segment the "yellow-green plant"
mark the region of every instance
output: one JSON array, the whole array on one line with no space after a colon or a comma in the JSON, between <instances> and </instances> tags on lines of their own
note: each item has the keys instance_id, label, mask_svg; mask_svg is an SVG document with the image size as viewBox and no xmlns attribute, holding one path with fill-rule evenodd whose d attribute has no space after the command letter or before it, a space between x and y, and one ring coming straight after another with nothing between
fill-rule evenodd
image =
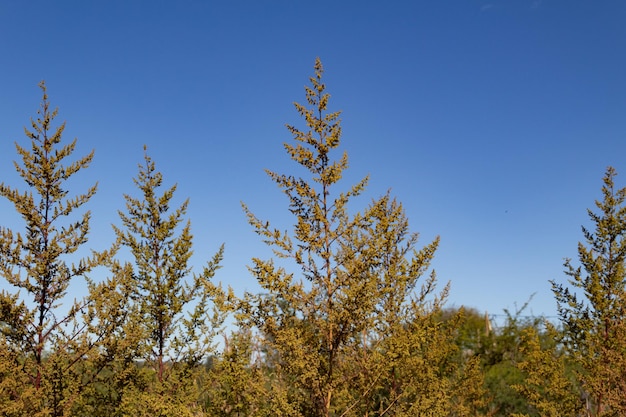
<instances>
[{"instance_id":1,"label":"yellow-green plant","mask_svg":"<svg viewBox=\"0 0 626 417\"><path fill-rule=\"evenodd\" d=\"M569 258L565 263L566 273L569 278L567 285L552 280L553 289L558 305L558 312L564 328L566 346L571 357L579 371L579 380L587 414L591 416L621 416L626 414L626 305L626 208L624 204L626 197L626 188L616 188L614 182L616 171L609 166L603 179L602 200L595 201L598 212L587 210L594 229L582 228L585 241L578 244L578 267Z\"/></svg>"},{"instance_id":2,"label":"yellow-green plant","mask_svg":"<svg viewBox=\"0 0 626 417\"><path fill-rule=\"evenodd\" d=\"M529 410L524 414L515 414L515 416L568 417L580 416L584 408L580 400L580 394L573 379L573 373L567 363L567 358L559 347L560 334L551 324L546 323L547 328L542 338L553 340L548 346L542 346L540 335L535 327L528 327L523 330L520 345L520 354L522 358L517 364L518 369L522 372L523 382L512 387L528 400Z\"/></svg>"},{"instance_id":3,"label":"yellow-green plant","mask_svg":"<svg viewBox=\"0 0 626 417\"><path fill-rule=\"evenodd\" d=\"M70 410L80 391L91 379L74 379L72 374L85 356L96 355L104 333L83 317L102 293L101 289L111 286L110 282L94 283L87 280L92 291L88 297L73 302L64 300L69 288L78 279L79 286L97 266L108 265L112 252L92 252L91 256L80 258L75 255L87 243L90 221L90 212L77 213L96 192L96 185L87 188L84 193L71 195L65 183L80 171L88 167L94 155L93 151L74 161L68 161L76 146L76 140L62 144L65 122L54 128L53 123L58 111L50 107L45 84L41 82L43 98L37 117L25 131L30 142L29 146L15 145L22 163L14 162L15 168L27 187L21 191L4 183L0 184L0 195L11 203L26 225L22 233L4 225L0 230L0 274L17 292L13 293L3 290L0 294L0 340L3 358L1 372L8 376L2 385L0 413L4 415L63 415ZM116 314L102 322L103 329L108 329L111 322L119 323L120 316Z\"/></svg>"},{"instance_id":4,"label":"yellow-green plant","mask_svg":"<svg viewBox=\"0 0 626 417\"><path fill-rule=\"evenodd\" d=\"M189 261L192 254L192 238L190 221L185 219L188 203L186 199L178 208L169 208L177 186L175 185L158 194L163 182L162 174L156 170L155 163L146 152L137 177L134 181L140 192L139 199L125 194L126 210L119 213L123 226L114 228L122 247L129 249L132 259L132 278L131 307L138 313L134 316L136 331L142 336L136 349L138 361L149 371L145 388L130 387L122 405L124 409L145 412L159 405L154 412L160 415L183 415L199 400L199 392L196 383L196 372L201 368L200 364L215 349L211 339L225 318L218 307L223 304L225 296L220 287L211 282L223 255L223 245L206 264L200 274L193 273Z\"/></svg>"},{"instance_id":5,"label":"yellow-green plant","mask_svg":"<svg viewBox=\"0 0 626 417\"><path fill-rule=\"evenodd\" d=\"M336 187L349 163L346 153L334 161L341 137L340 112L328 112L329 95L322 80L323 68L318 58L310 86L305 87L307 105L295 104L296 110L304 119L307 130L287 126L296 143L284 145L289 156L309 174L305 177L266 172L289 198L289 210L294 216L293 232L282 231L257 217L244 205L244 209L253 228L274 251L277 261L254 258L250 268L262 289L262 294L246 293L237 314L242 324L255 327L264 338L266 359L271 360L271 373L288 391L282 397L286 415L323 416L373 415L411 413L410 402L433 401L443 410L451 402L452 374L444 363L451 341L430 318L443 302L448 287L439 295L435 294L436 277L433 271L420 285L420 279L427 271L439 242L438 238L423 248L416 249L418 235L410 232L402 205L388 195L375 200L361 213L352 214L347 204L364 191L369 178L364 178L346 191L338 192ZM420 378L426 368L433 375L426 381ZM444 390L438 398L430 399L429 395ZM427 385L437 379L437 385Z\"/></svg>"}]
</instances>

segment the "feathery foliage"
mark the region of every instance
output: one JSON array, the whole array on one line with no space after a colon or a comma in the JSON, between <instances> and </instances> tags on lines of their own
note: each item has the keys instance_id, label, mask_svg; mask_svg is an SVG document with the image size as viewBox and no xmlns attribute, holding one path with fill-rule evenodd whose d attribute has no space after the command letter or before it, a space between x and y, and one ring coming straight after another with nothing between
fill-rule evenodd
<instances>
[{"instance_id":1,"label":"feathery foliage","mask_svg":"<svg viewBox=\"0 0 626 417\"><path fill-rule=\"evenodd\" d=\"M617 416L626 414L626 290L625 286L626 270L624 262L626 258L626 208L624 204L626 197L626 188L617 189L614 184L615 170L609 166L603 179L602 200L596 202L598 213L588 209L589 216L594 226L593 230L581 227L585 241L578 244L578 258L580 265L575 267L570 259L566 259L565 266L569 286L552 281L553 290L558 304L559 315L563 324L566 337L565 342L571 356L580 369L579 378L586 404L587 414L594 416Z\"/></svg>"},{"instance_id":2,"label":"feathery foliage","mask_svg":"<svg viewBox=\"0 0 626 417\"><path fill-rule=\"evenodd\" d=\"M213 350L212 337L223 321L223 313L217 308L225 302L225 295L219 286L214 285L211 281L223 257L223 245L207 263L200 274L193 273L189 261L192 255L192 238L190 221L184 221L188 204L187 199L177 208L171 210L170 205L176 189L175 185L158 194L163 182L162 174L156 170L155 163L146 152L137 177L134 181L141 194L139 199L126 194L126 212L119 211L122 227L113 226L122 246L130 250L134 265L132 274L133 286L131 308L135 310L136 329L142 336L137 347L138 359L145 363L148 381L146 391L136 386L130 397L138 401L132 406L127 399L123 406L128 410L150 410L157 404L163 405L165 411L154 409L154 413L161 415L178 415L175 409L182 409L197 398L195 382L195 372L201 363ZM149 369L156 379L150 381Z\"/></svg>"},{"instance_id":3,"label":"feathery foliage","mask_svg":"<svg viewBox=\"0 0 626 417\"><path fill-rule=\"evenodd\" d=\"M78 278L85 278L95 267L107 265L113 252L105 251L80 259L75 259L76 252L86 244L89 230L90 212L76 213L96 192L96 184L90 187L83 193L71 197L65 186L67 180L90 165L94 151L72 162L67 161L76 148L76 140L62 144L65 122L53 129L53 122L59 111L50 107L45 83L41 82L43 98L37 119L31 120L31 128L25 128L25 133L30 141L30 147L15 145L22 163L14 162L15 168L26 184L26 189L22 191L5 184L0 184L0 195L10 201L25 223L25 229L22 233L6 227L0 228L0 275L19 292L12 294L4 290L0 295L0 312L2 352L6 359L2 366L14 374L5 386L13 384L8 395L14 402L10 404L3 402L1 407L20 408L25 415L61 415L68 411L82 386L81 382L73 382L68 378L80 358L94 353L98 340L98 334L89 334L91 323L82 320L82 314L90 308L94 295L62 307L69 286ZM2 410L19 416L17 411Z\"/></svg>"},{"instance_id":4,"label":"feathery foliage","mask_svg":"<svg viewBox=\"0 0 626 417\"><path fill-rule=\"evenodd\" d=\"M344 192L334 191L349 163L346 152L336 161L331 156L339 148L341 135L340 112L328 112L329 95L322 80L323 68L319 58L315 64L311 85L305 87L307 105L295 104L295 108L304 119L307 130L287 125L296 143L284 145L289 157L311 174L306 178L266 171L288 197L290 212L296 217L292 234L271 227L269 222L260 220L244 205L249 222L268 245L272 246L278 260L285 259L297 266L299 277L270 260L253 259L251 270L264 292L260 295L246 294L240 308L238 317L243 325L256 327L264 338L268 355L277 359L273 370L291 390L286 396L288 405L296 406L296 415L312 416L349 415L381 415L394 410L396 415L414 412L410 407L443 387L413 388L426 368L438 376L444 373L440 362L429 363L425 356L430 354L445 362L451 340L438 325L427 323L446 297L447 286L440 295L434 294L436 279L433 271L419 286L418 281L428 269L439 242L438 238L420 250L416 249L418 234L410 233L402 205L387 195L373 202L361 213L350 215L347 203L363 192L368 182L367 177ZM398 372L411 373L412 379L401 387L396 376ZM448 380L441 406L448 400L453 384Z\"/></svg>"}]
</instances>

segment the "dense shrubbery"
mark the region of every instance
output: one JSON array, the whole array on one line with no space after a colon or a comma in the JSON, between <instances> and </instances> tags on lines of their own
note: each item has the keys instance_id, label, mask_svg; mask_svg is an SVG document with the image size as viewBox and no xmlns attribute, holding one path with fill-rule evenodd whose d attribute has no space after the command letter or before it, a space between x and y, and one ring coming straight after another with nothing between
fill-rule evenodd
<instances>
[{"instance_id":1,"label":"dense shrubbery","mask_svg":"<svg viewBox=\"0 0 626 417\"><path fill-rule=\"evenodd\" d=\"M169 207L176 186L161 192L162 176L147 153L135 180L139 196L128 196L110 249L77 261L73 255L88 243L90 212L75 213L97 192L95 186L70 198L65 181L89 166L93 153L68 163L76 142L62 143L63 125L52 127L57 111L51 109L43 83L43 103L27 134L29 146L16 145L21 162L15 165L26 186L22 191L0 183L0 195L8 199L25 222L24 230L0 227L0 274L15 291L0 293L0 414L8 416L418 416L578 416L617 416L626 413L625 266L626 190L614 188L614 169L609 169L604 179L603 200L596 203L600 213L589 212L596 229L582 231L586 242L579 245L579 266L566 262L567 283L552 282L561 318L561 326L507 312L505 324L492 330L486 317L474 310L445 308L448 285L437 289L436 275L429 267L438 246L438 238L420 248L400 202L385 194L357 213L349 204L367 188L367 178L346 189L336 189L349 162L346 154L333 158L342 136L338 112L327 111L329 96L322 81L323 69L319 59L306 94L307 105L295 104L306 128L288 127L295 142L284 145L289 157L310 173L307 178L267 171L270 177L288 197L295 227L289 233L278 230L243 207L253 230L274 250L275 260L253 259L251 270L263 292L236 295L212 282L222 258L222 247L198 274L191 273L192 233L186 215L187 201L177 208ZM89 283L89 295L67 306L67 288L76 281ZM88 276L97 266L109 269L108 279L94 282ZM132 254L133 262L120 262L115 255L122 246ZM219 332L225 341L219 352L214 349L214 338ZM235 323L225 331L223 324L229 314ZM293 269L282 268L284 258Z\"/></svg>"}]
</instances>

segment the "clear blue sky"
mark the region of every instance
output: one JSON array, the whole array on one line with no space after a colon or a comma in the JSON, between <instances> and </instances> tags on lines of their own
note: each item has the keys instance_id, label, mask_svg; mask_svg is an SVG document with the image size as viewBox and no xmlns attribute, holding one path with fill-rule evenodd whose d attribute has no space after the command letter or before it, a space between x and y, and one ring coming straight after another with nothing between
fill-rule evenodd
<instances>
[{"instance_id":1,"label":"clear blue sky","mask_svg":"<svg viewBox=\"0 0 626 417\"><path fill-rule=\"evenodd\" d=\"M434 264L441 282L452 281L449 305L469 305L495 314L522 304L535 292L529 313L553 315L556 309L548 279L564 280L562 258L575 257L581 224L588 224L586 211L600 195L601 179L608 164L619 170L618 185L626 185L626 2L581 0L331 1L268 0L180 1L16 1L0 0L0 181L22 188L13 171L14 141L26 144L21 128L35 115L41 96L36 83L45 78L52 103L60 108L59 120L67 120L66 139L78 138L78 153L96 149L95 163L71 184L75 192L99 180L99 192L89 205L94 214L90 246L101 250L114 238L109 224L118 223L116 211L124 207L123 193L136 193L132 183L146 143L168 184L179 183L178 201L191 197L189 214L195 237L195 264L204 263L223 241L227 256L217 279L241 292L257 288L245 266L251 258L269 253L247 223L239 203L244 200L258 216L289 227L287 200L262 172L264 168L291 174L296 167L283 150L282 143L292 139L283 124L301 122L291 103L304 101L304 89L317 55L323 60L332 109L343 110L343 143L351 164L343 185L347 187L368 173L372 182L365 196L352 207L356 211L389 189L404 204L413 230L421 233L423 245L439 234L442 242ZM0 225L21 228L10 205L0 201Z\"/></svg>"}]
</instances>

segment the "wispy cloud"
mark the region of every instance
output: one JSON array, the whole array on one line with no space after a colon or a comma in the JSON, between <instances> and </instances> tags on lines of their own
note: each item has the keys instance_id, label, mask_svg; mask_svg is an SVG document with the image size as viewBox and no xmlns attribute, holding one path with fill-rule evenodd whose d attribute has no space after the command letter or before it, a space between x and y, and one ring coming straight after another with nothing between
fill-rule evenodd
<instances>
[{"instance_id":1,"label":"wispy cloud","mask_svg":"<svg viewBox=\"0 0 626 417\"><path fill-rule=\"evenodd\" d=\"M488 3L481 6L481 11L485 11L492 8L493 6L493 4L492 3Z\"/></svg>"}]
</instances>

